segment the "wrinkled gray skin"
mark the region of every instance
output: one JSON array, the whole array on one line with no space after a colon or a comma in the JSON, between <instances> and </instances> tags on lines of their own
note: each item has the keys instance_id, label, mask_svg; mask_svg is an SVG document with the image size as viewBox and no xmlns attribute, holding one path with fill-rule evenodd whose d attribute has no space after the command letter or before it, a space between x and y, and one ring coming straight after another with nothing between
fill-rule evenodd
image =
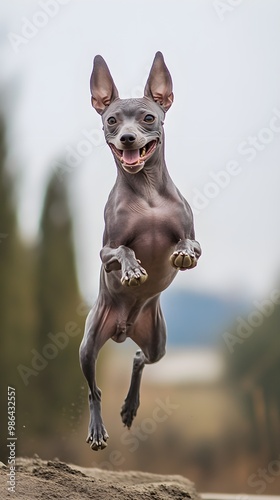
<instances>
[{"instance_id":1,"label":"wrinkled gray skin","mask_svg":"<svg viewBox=\"0 0 280 500\"><path fill-rule=\"evenodd\" d=\"M86 320L85 333L80 349L81 366L89 386L90 423L87 441L93 450L104 449L108 436L101 417L101 390L96 386L95 367L98 352L109 338L121 343L129 336L140 347L134 358L130 387L121 411L123 424L130 428L139 406L139 389L144 365L156 362L165 354L166 328L160 305L160 293L170 285L178 271L194 268L201 253L199 242L195 242L195 236L191 209L170 178L164 158L164 144L163 119L173 100L171 76L159 51L155 57L145 89L143 98L121 100L107 66L101 55L95 57L91 81L92 105L102 117L106 141L112 150L117 168L117 178L105 208L105 228L101 253L102 262L99 295Z\"/></svg>"}]
</instances>

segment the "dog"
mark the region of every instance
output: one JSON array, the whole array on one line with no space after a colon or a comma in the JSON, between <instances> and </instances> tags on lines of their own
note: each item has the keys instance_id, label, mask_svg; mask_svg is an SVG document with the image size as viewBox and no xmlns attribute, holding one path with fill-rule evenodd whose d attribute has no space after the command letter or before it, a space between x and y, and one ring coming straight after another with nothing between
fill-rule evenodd
<instances>
[{"instance_id":1,"label":"dog","mask_svg":"<svg viewBox=\"0 0 280 500\"><path fill-rule=\"evenodd\" d=\"M99 54L95 57L90 83L92 105L102 118L105 139L112 152L117 168L117 178L105 207L105 226L102 249L100 253L102 264L101 269L99 295L86 320L84 336L80 348L80 364L89 387L89 400L90 420L87 441L93 450L100 450L107 446L108 435L101 416L101 392L96 383L95 369L98 353L107 340L112 339L117 342L123 342L129 336L139 347L134 357L130 386L121 411L121 417L124 425L130 428L140 403L139 396L141 378L144 366L158 361L165 355L166 327L160 304L160 295L172 282L178 271L194 268L201 254L201 248L195 237L192 211L189 205L172 181L166 166L164 154L164 118L173 101L172 80L161 52L156 52L144 91L144 98L121 99L106 62Z\"/></svg>"}]
</instances>

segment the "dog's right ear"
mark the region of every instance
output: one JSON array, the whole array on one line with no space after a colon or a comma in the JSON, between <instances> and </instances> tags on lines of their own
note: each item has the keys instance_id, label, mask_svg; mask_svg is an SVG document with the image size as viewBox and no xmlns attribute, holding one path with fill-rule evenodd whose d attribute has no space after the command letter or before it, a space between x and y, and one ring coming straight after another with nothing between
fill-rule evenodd
<instances>
[{"instance_id":1,"label":"dog's right ear","mask_svg":"<svg viewBox=\"0 0 280 500\"><path fill-rule=\"evenodd\" d=\"M108 67L104 59L98 54L94 59L93 69L90 80L91 100L92 105L99 114L102 114L105 108L113 101L119 96L118 92L111 75Z\"/></svg>"}]
</instances>

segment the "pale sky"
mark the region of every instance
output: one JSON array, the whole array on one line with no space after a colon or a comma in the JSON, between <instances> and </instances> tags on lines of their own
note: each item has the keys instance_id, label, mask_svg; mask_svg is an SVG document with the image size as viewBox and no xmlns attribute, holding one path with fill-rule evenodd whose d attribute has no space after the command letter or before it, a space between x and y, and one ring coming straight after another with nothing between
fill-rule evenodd
<instances>
[{"instance_id":1,"label":"pale sky","mask_svg":"<svg viewBox=\"0 0 280 500\"><path fill-rule=\"evenodd\" d=\"M176 276L177 286L231 296L248 295L255 298L269 295L271 290L280 285L280 248L279 225L280 201L280 56L280 2L276 0L226 0L218 2L210 0L121 0L37 0L13 0L2 5L0 56L2 60L0 82L11 90L9 105L11 121L9 131L10 144L9 167L19 180L18 195L19 219L22 233L27 240L36 238L43 193L47 178L53 169L63 173L61 182L71 182L71 199L75 221L75 241L81 290L88 299L97 292L104 205L115 178L115 165L111 154L102 137L100 116L90 107L89 80L94 56L99 53L106 59L121 97L140 97L155 53L161 49L173 79L175 100L165 122L167 164L172 178L195 211L196 236L203 248L203 255L196 270ZM64 164L71 153L72 169L69 173L57 167L59 161Z\"/></svg>"}]
</instances>

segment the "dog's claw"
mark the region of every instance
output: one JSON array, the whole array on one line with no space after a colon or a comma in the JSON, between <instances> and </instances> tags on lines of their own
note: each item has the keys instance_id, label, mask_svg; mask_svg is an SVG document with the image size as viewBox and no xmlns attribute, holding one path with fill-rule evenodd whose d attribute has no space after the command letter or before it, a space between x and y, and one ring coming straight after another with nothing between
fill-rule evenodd
<instances>
[{"instance_id":1,"label":"dog's claw","mask_svg":"<svg viewBox=\"0 0 280 500\"><path fill-rule=\"evenodd\" d=\"M107 447L107 443L104 441L100 441L102 442L95 442L91 444L91 449L94 451L98 451L99 449L101 450Z\"/></svg>"},{"instance_id":2,"label":"dog's claw","mask_svg":"<svg viewBox=\"0 0 280 500\"><path fill-rule=\"evenodd\" d=\"M131 270L125 272L121 279L121 282L123 286L138 286L144 283L148 277L146 271L142 268L139 269L135 269Z\"/></svg>"},{"instance_id":3,"label":"dog's claw","mask_svg":"<svg viewBox=\"0 0 280 500\"><path fill-rule=\"evenodd\" d=\"M102 450L107 447L107 441L109 437L109 436L104 426L100 432L97 428L95 431L90 431L88 436L86 440L86 442L90 445L91 449L95 451ZM95 433L95 438L94 436Z\"/></svg>"},{"instance_id":4,"label":"dog's claw","mask_svg":"<svg viewBox=\"0 0 280 500\"><path fill-rule=\"evenodd\" d=\"M198 259L201 253L200 245L196 241L187 239L188 240L182 240L178 243L177 248L170 257L170 264L178 270L183 270L190 269L194 268L197 264Z\"/></svg>"}]
</instances>

